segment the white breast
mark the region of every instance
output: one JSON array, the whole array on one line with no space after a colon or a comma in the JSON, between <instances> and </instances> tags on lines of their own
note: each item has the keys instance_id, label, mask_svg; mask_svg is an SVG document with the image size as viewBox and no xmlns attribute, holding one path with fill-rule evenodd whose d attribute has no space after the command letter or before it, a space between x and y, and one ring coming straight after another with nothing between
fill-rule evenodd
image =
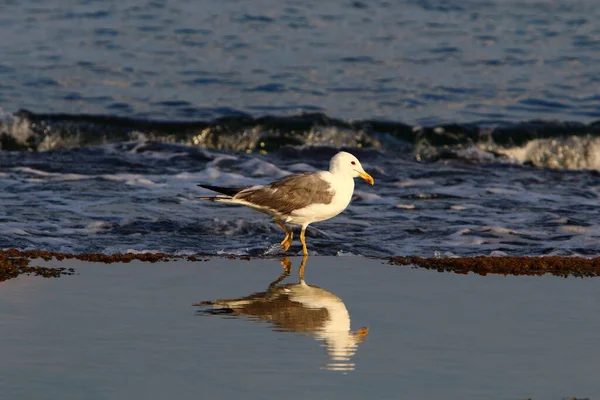
<instances>
[{"instance_id":1,"label":"white breast","mask_svg":"<svg viewBox=\"0 0 600 400\"><path fill-rule=\"evenodd\" d=\"M330 183L331 189L335 194L330 204L313 204L293 212L285 221L292 224L302 225L329 219L336 216L344 210L349 204L352 198L354 187L354 182L353 178L348 176L343 179L333 175L329 171L324 171L319 173L323 179Z\"/></svg>"}]
</instances>

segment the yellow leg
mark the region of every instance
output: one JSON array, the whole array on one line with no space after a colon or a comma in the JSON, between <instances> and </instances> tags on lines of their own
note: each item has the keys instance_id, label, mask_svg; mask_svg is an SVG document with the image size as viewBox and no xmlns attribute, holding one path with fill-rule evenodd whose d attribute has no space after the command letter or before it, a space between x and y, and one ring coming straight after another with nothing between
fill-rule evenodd
<instances>
[{"instance_id":1,"label":"yellow leg","mask_svg":"<svg viewBox=\"0 0 600 400\"><path fill-rule=\"evenodd\" d=\"M299 272L299 278L302 280L300 281L304 281L304 274L306 263L308 256L308 254L305 254L303 257L300 267Z\"/></svg>"},{"instance_id":2,"label":"yellow leg","mask_svg":"<svg viewBox=\"0 0 600 400\"><path fill-rule=\"evenodd\" d=\"M269 288L272 289L287 277L289 276L292 270L292 265L290 260L288 256L281 258L280 262L282 266L284 271L282 273L278 278L269 285Z\"/></svg>"},{"instance_id":3,"label":"yellow leg","mask_svg":"<svg viewBox=\"0 0 600 400\"><path fill-rule=\"evenodd\" d=\"M290 229L282 222L278 220L274 220L286 233L285 237L281 243L280 244L282 247L284 252L288 250L292 243L293 233L294 232Z\"/></svg>"},{"instance_id":4,"label":"yellow leg","mask_svg":"<svg viewBox=\"0 0 600 400\"><path fill-rule=\"evenodd\" d=\"M303 248L303 254L305 257L308 256L308 252L305 240L305 235L306 227L308 226L303 226L300 235L300 240L302 244Z\"/></svg>"},{"instance_id":5,"label":"yellow leg","mask_svg":"<svg viewBox=\"0 0 600 400\"><path fill-rule=\"evenodd\" d=\"M285 273L289 275L291 273L292 269L292 264L290 259L287 255L280 260L280 261Z\"/></svg>"}]
</instances>

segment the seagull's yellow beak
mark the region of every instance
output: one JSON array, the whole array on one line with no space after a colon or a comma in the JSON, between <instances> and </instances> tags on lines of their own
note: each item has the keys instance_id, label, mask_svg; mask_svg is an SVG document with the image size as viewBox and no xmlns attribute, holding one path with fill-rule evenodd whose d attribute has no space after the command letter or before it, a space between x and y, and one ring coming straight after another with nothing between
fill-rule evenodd
<instances>
[{"instance_id":1,"label":"seagull's yellow beak","mask_svg":"<svg viewBox=\"0 0 600 400\"><path fill-rule=\"evenodd\" d=\"M363 171L364 172L358 172L359 176L367 182L372 185L374 184L374 179L367 173Z\"/></svg>"}]
</instances>

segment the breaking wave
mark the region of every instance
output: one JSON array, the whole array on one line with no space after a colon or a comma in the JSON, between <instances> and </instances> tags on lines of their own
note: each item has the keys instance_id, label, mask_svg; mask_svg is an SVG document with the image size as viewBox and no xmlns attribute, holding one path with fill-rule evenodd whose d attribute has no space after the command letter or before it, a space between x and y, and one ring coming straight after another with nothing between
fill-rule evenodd
<instances>
[{"instance_id":1,"label":"breaking wave","mask_svg":"<svg viewBox=\"0 0 600 400\"><path fill-rule=\"evenodd\" d=\"M532 121L509 124L505 123L452 124L424 127L391 121L371 120L349 121L333 118L321 113L309 113L286 117L274 116L255 117L243 114L220 117L212 121L156 121L97 115L41 114L21 110L13 114L0 114L0 148L5 151L43 151L94 146L114 143L151 142L237 152L266 154L284 148L310 146L323 146L339 148L370 148L383 150L401 157L424 161L455 159L471 163L503 162L525 164L538 167L572 169L600 169L600 120L589 124L557 121Z\"/></svg>"}]
</instances>

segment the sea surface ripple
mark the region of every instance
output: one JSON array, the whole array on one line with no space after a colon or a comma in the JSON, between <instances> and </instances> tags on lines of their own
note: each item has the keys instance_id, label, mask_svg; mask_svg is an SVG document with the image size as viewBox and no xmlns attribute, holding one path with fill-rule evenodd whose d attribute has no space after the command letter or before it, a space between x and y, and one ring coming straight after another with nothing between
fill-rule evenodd
<instances>
[{"instance_id":1,"label":"sea surface ripple","mask_svg":"<svg viewBox=\"0 0 600 400\"><path fill-rule=\"evenodd\" d=\"M42 113L102 114L151 119L209 119L238 113L287 115L302 112L322 112L335 118L354 119L378 118L424 125L453 122L514 121L540 119L587 121L600 118L599 80L600 48L600 8L592 1L506 0L443 0L359 1L198 1L81 1L76 2L8 1L0 5L0 36L3 45L0 61L0 106L8 113L23 108Z\"/></svg>"},{"instance_id":2,"label":"sea surface ripple","mask_svg":"<svg viewBox=\"0 0 600 400\"><path fill-rule=\"evenodd\" d=\"M465 255L597 255L600 236L600 73L600 8L592 1L496 0L304 1L114 1L81 0L76 2L3 1L0 8L0 247L75 252L154 252L278 256L282 232L268 218L249 209L202 202L198 197L209 194L196 184L244 186L267 182L290 173L326 168L329 158L342 148L355 153L375 179L375 187L358 183L352 206L337 218L310 227L307 235L311 254L380 256L401 255L444 256ZM296 242L291 254L301 250Z\"/></svg>"}]
</instances>

